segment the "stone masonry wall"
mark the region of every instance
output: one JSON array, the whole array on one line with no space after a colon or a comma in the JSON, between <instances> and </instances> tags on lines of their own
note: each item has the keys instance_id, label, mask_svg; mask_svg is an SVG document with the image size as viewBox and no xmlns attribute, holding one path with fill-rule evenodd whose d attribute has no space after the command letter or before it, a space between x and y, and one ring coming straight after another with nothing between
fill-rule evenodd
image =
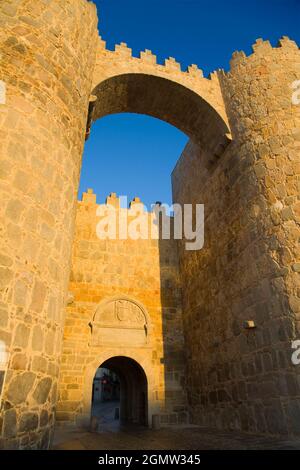
<instances>
[{"instance_id":1,"label":"stone masonry wall","mask_svg":"<svg viewBox=\"0 0 300 470\"><path fill-rule=\"evenodd\" d=\"M148 421L151 425L151 414L160 413L162 424L175 424L187 421L184 387L184 355L181 315L181 293L178 275L176 245L171 240L119 240L99 239L96 232L97 225L102 218L95 213L99 207L106 208L96 203L96 196L90 189L78 204L72 260L72 269L69 287L70 298L66 312L57 415L58 422L67 424L78 423L88 424L90 419L93 379L97 369L105 360L115 356L126 356L137 361L145 371L148 383L149 417ZM141 345L127 339L130 331L125 329L120 332L113 345L109 338L101 339L100 343L93 341L93 329L91 325L98 307L103 301L125 299L141 303L149 315L148 334L149 340L147 344ZM119 199L113 194L106 200L109 204L126 213L128 209L119 209Z\"/></svg>"},{"instance_id":2,"label":"stone masonry wall","mask_svg":"<svg viewBox=\"0 0 300 470\"><path fill-rule=\"evenodd\" d=\"M299 108L292 103L292 82L300 77L299 49L296 44L284 38L276 49L267 42L257 41L252 55L246 58L244 53L234 54L229 74L219 73L233 137L233 141L216 164L208 166L202 150L189 142L173 173L174 202L205 203L205 247L199 252L184 252L181 245L179 251L181 280L183 287L183 316L185 340L189 346L187 350L187 382L189 405L193 423L270 434L300 434L300 368L292 363L292 340L300 338L299 317ZM253 320L256 328L246 329L245 322Z\"/></svg>"},{"instance_id":3,"label":"stone masonry wall","mask_svg":"<svg viewBox=\"0 0 300 470\"><path fill-rule=\"evenodd\" d=\"M148 379L149 415L159 412L165 424L186 421L181 307L186 348L187 384L190 414L194 423L271 434L300 434L300 391L299 368L291 363L291 341L300 337L299 266L299 150L300 106L292 103L292 82L300 78L299 48L295 43L284 37L275 49L266 41L257 41L249 58L242 52L233 54L230 73L218 72L205 80L196 65L183 72L172 57L163 65L156 64L155 56L148 50L135 59L124 43L109 52L98 35L96 7L86 0L1 0L0 5L0 190L1 200L0 295L0 448L46 448L50 445L56 407L59 369L62 361L57 417L62 423L89 419L92 380L98 365L111 356L123 354L133 358L144 368ZM69 276L81 159L87 123L111 112L140 112L164 119L186 132L191 138L173 173L174 203L206 203L205 246L200 252L188 252L178 243L180 278L177 268L177 251L174 243L166 240L102 241L95 237L96 200L90 193L79 203L71 280ZM138 301L149 315L149 342L142 347L125 346L120 342L114 346L92 346L90 324L100 301L119 297ZM67 305L63 355L61 351L68 283L74 299ZM253 321L254 329L245 328L245 321ZM95 95L93 105L89 101L92 88Z\"/></svg>"},{"instance_id":4,"label":"stone masonry wall","mask_svg":"<svg viewBox=\"0 0 300 470\"><path fill-rule=\"evenodd\" d=\"M1 393L0 448L44 448L49 446L54 420L64 314L65 292L69 275L75 206L80 169L97 36L97 18L95 6L83 0L54 0L50 2L31 0L0 0L0 77L6 88L6 102L0 105L0 149L1 235L0 280L1 309L0 314L0 349L7 354L7 362L4 366L5 373Z\"/></svg>"}]
</instances>

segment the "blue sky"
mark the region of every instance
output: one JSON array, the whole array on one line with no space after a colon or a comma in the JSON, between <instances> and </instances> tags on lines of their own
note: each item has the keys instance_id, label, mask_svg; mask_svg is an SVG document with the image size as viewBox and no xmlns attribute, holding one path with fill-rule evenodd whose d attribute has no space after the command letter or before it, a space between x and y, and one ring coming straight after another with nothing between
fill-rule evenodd
<instances>
[{"instance_id":1,"label":"blue sky","mask_svg":"<svg viewBox=\"0 0 300 470\"><path fill-rule=\"evenodd\" d=\"M232 52L236 50L244 50L247 54L251 53L251 46L258 37L269 39L274 46L281 35L286 35L300 43L300 0L215 0L211 2L204 0L96 0L99 18L99 30L109 49L113 49L116 43L125 42L133 49L133 55L138 56L140 50L150 49L156 54L159 63L163 63L164 59L171 56L181 63L183 70L192 63L196 63L204 72L205 76L217 68L228 69ZM156 201L171 203L171 189L170 174L187 141L187 137L177 129L164 122L147 116L130 114L118 114L104 117L93 124L90 138L85 147L80 187L80 194L90 186L98 195L97 202L104 202L106 196L111 192L126 195L130 199L138 195L147 206Z\"/></svg>"}]
</instances>

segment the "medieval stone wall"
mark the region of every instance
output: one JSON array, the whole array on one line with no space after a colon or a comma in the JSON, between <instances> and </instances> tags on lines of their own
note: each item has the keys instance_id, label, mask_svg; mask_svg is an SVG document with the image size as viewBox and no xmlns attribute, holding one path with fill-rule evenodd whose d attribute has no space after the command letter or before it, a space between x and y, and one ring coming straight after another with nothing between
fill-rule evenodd
<instances>
[{"instance_id":1,"label":"medieval stone wall","mask_svg":"<svg viewBox=\"0 0 300 470\"><path fill-rule=\"evenodd\" d=\"M173 240L98 239L97 224L106 216L105 205L96 204L96 195L90 191L83 194L83 198L78 204L72 260L72 269L69 287L70 300L66 310L66 317L61 366L57 420L66 424L89 424L91 414L92 384L97 368L106 360L115 356L126 356L138 362L144 370L148 383L148 421L151 426L151 417L153 413L160 413L162 424L174 424L186 422L187 418L184 390L184 354L181 315L181 293L178 272L176 246ZM120 210L126 215L132 212L125 208L119 208L119 199L114 193L106 199L108 204L116 208L118 220ZM153 223L150 213L145 213L149 223ZM96 213L99 208L105 209L102 215ZM137 322L136 315L139 311L142 318ZM146 324L146 336L143 328ZM145 310L147 319L143 318Z\"/></svg>"},{"instance_id":2,"label":"medieval stone wall","mask_svg":"<svg viewBox=\"0 0 300 470\"><path fill-rule=\"evenodd\" d=\"M0 77L6 88L6 101L0 105L1 250L0 267L0 289L1 299L0 330L1 352L6 351L7 359L1 397L0 446L7 448L35 448L48 446L54 421L63 324L65 293L69 271L76 197L81 161L97 34L97 19L95 6L83 0L54 0L50 2L16 0L0 2Z\"/></svg>"},{"instance_id":3,"label":"medieval stone wall","mask_svg":"<svg viewBox=\"0 0 300 470\"><path fill-rule=\"evenodd\" d=\"M61 360L60 395L57 417L66 423L89 419L92 378L101 362L116 354L127 354L141 364L148 378L150 413L161 412L166 423L180 422L186 418L183 389L183 338L181 328L181 307L183 312L189 406L193 422L212 426L273 434L299 434L300 412L299 367L291 363L291 341L299 338L299 107L292 103L292 84L300 75L299 50L296 44L284 37L276 49L267 42L257 41L249 58L243 53L234 54L230 71L214 73L206 80L195 65L184 72L172 57L161 66L149 50L136 59L124 43L109 52L98 35L95 5L85 0L2 0L0 4L0 189L1 193L0 316L0 446L7 448L47 448L51 439L57 395L57 382ZM137 112L151 115L172 123L192 138L173 172L174 203L205 203L205 242L202 251L187 252L179 242L180 282L177 269L176 250L174 242L137 240L102 241L96 238L95 198L90 193L79 203L71 282L69 276L78 186L86 123L113 112ZM112 316L121 308L134 313L144 312L149 335L147 343L134 348L120 342L114 347L102 344L92 332L102 331L95 313L110 298ZM75 297L67 306L63 356L61 350L67 287ZM253 321L254 329L245 328L246 321Z\"/></svg>"},{"instance_id":4,"label":"medieval stone wall","mask_svg":"<svg viewBox=\"0 0 300 470\"><path fill-rule=\"evenodd\" d=\"M229 74L219 73L233 138L233 142L214 165L207 164L207 157L203 151L189 142L173 173L174 202L205 203L205 247L199 252L187 252L180 248L180 269L183 288L183 316L187 353L187 376L189 404L193 422L212 426L273 434L300 434L300 367L292 364L292 341L299 338L299 148L300 109L292 103L292 83L299 77L300 55L296 44L285 38L273 49L269 42L257 41L250 56L240 53L234 54ZM253 320L256 328L247 330L244 323Z\"/></svg>"}]
</instances>

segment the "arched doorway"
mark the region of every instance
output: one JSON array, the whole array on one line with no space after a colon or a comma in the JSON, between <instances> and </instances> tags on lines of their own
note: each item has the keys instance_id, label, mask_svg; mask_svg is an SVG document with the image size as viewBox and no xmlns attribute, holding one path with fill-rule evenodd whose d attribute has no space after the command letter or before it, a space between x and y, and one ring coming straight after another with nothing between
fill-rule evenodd
<instances>
[{"instance_id":1,"label":"arched doorway","mask_svg":"<svg viewBox=\"0 0 300 470\"><path fill-rule=\"evenodd\" d=\"M148 410L147 381L146 374L140 365L134 360L128 357L122 356L114 356L104 361L97 370L94 378L93 385L91 414L98 419L99 428L97 429L115 427L118 423L121 425L139 425L146 426L148 423Z\"/></svg>"}]
</instances>

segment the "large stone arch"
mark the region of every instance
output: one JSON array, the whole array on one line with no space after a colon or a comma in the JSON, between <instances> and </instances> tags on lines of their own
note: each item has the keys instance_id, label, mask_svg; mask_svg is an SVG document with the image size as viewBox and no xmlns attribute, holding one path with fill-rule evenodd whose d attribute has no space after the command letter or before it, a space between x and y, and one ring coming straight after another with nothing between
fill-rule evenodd
<instances>
[{"instance_id":1,"label":"large stone arch","mask_svg":"<svg viewBox=\"0 0 300 470\"><path fill-rule=\"evenodd\" d=\"M124 43L115 47L115 51L106 50L104 41L99 41L93 79L92 99L88 122L88 135L92 122L106 115L125 112L149 115L165 121L173 125L188 135L194 143L214 157L219 157L230 141L231 135L217 73L211 74L209 78L204 78L201 70L194 65L190 66L187 71L181 71L180 65L172 58L167 59L164 65L157 64L155 56L149 51L142 52L139 58L132 56L131 51Z\"/></svg>"}]
</instances>

